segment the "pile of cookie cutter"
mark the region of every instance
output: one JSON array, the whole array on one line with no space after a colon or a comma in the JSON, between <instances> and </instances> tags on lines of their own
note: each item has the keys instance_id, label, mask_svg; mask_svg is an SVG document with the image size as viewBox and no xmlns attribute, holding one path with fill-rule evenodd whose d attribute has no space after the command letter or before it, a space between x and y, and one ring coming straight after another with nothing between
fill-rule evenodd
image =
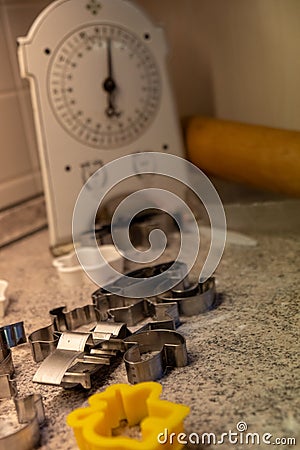
<instances>
[{"instance_id":1,"label":"pile of cookie cutter","mask_svg":"<svg viewBox=\"0 0 300 450\"><path fill-rule=\"evenodd\" d=\"M128 381L134 384L139 382L150 381L161 378L169 367L184 367L187 363L187 354L185 338L175 330L180 324L179 314L189 316L202 313L212 308L216 297L215 281L213 277L202 283L192 284L186 276L182 281L182 267L173 261L132 271L127 273L127 278L121 277L113 283L117 294L110 292L111 284L96 291L91 295L93 303L68 311L63 306L50 311L53 323L30 334L29 339L34 360L41 363L33 379L34 382L65 387L72 387L79 385L86 389L90 389L92 384L92 376L104 366L110 366L122 353L127 373ZM179 283L171 290L150 298L130 298L122 296L122 289L128 286L128 277L135 279L137 283L142 279L160 274L171 267L176 267L171 275Z\"/></svg>"},{"instance_id":2,"label":"pile of cookie cutter","mask_svg":"<svg viewBox=\"0 0 300 450\"><path fill-rule=\"evenodd\" d=\"M118 426L120 421L125 419L131 424L130 413L143 419L141 410L145 411L146 401L149 417L152 411L159 411L160 400L156 390L146 389L144 385L162 377L169 368L187 366L188 360L185 337L175 330L181 323L180 317L200 314L214 307L216 296L215 278L211 277L204 282L192 283L188 277L182 277L182 267L172 261L132 271L113 282L114 288L110 285L97 289L92 295L92 303L69 311L63 306L51 310L50 315L52 319L50 324L31 333L28 338L34 360L41 363L33 378L34 382L59 386L68 388L80 385L86 389L92 388L92 377L102 368L110 366L122 355L127 373L128 381L135 386L124 385L124 388L114 387L95 402L91 400L91 410L86 415L76 416L76 411L70 415L68 421L73 428L80 448L102 450L107 449L107 421L101 422L94 435L90 433L90 425L99 421L99 414L92 405L111 407L110 399L114 396L122 400L121 416L105 415ZM40 428L45 419L42 397L38 394L29 395L23 399L18 397L16 384L13 378L14 370L11 347L27 342L23 322L20 322L0 328L0 398L9 398L13 397L18 420L24 427L0 439L0 449L15 448L19 450L28 450L36 446L40 439ZM175 269L169 274L175 282L175 287L160 294L153 292L153 296L145 298L132 298L122 295L123 289L128 287L128 279L132 278L137 284L146 278L160 274L171 267ZM177 405L167 408L165 402L161 411L178 412L177 423L172 415L164 418L163 424L168 423L177 430L182 428L182 423L178 423L187 413L188 408L179 411L182 405ZM125 398L136 398L129 389L136 387L142 394L143 402L135 402L129 415L127 410ZM124 449L142 449L144 441L133 441L129 438L119 437L124 440ZM146 443L149 432L148 425L152 430L157 418L147 417L142 421L141 430L145 431ZM151 439L150 450L157 450L157 440ZM98 434L103 427L104 436ZM114 443L110 442L110 448L114 450ZM109 422L109 430L115 425ZM100 415L103 419L103 410Z\"/></svg>"},{"instance_id":3,"label":"pile of cookie cutter","mask_svg":"<svg viewBox=\"0 0 300 450\"><path fill-rule=\"evenodd\" d=\"M193 281L187 276L182 279L183 267L183 263L178 263L174 266L174 261L166 263L158 264L154 266L146 267L126 273L126 278L121 277L113 283L104 288L100 288L92 294L93 302L99 310L104 302L103 297L106 296L108 303L112 299L108 313L108 318L114 319L119 312L118 307L122 307L120 303L114 302L114 298L118 300L118 295L110 294L110 290L116 291L117 288L120 294L119 298L122 298L125 306L125 302L133 304L131 299L127 300L126 297L122 297L122 289L127 287L128 278L134 278L138 280L156 276L173 267L175 267L169 275L175 280L179 280L175 287L159 295L153 295L153 297L140 300L155 303L157 309L159 304L167 303L173 306L176 302L178 309L178 314L184 316L191 316L204 313L214 308L217 296L215 278L211 277L203 282L201 280ZM177 326L179 326L180 321L177 315ZM175 315L175 308L173 310Z\"/></svg>"},{"instance_id":4,"label":"pile of cookie cutter","mask_svg":"<svg viewBox=\"0 0 300 450\"><path fill-rule=\"evenodd\" d=\"M26 342L26 337L23 322L18 322L0 328L0 399L9 398L13 398L19 424L25 425L23 427L7 435L0 438L0 450L14 449L23 450L29 450L37 446L40 440L40 428L43 424L45 420L45 416L42 398L39 394L31 394L23 398L18 397L17 387L15 380L11 378L14 373L14 366L12 358L11 348Z\"/></svg>"},{"instance_id":5,"label":"pile of cookie cutter","mask_svg":"<svg viewBox=\"0 0 300 450\"><path fill-rule=\"evenodd\" d=\"M160 450L162 446L157 437L167 428L169 434L178 435L183 432L183 421L190 411L190 407L160 399L162 387L159 383L151 382L146 382L133 386L118 384L110 386L103 392L95 394L89 398L89 406L85 408L79 408L70 413L67 418L67 424L73 428L78 446L81 450L146 450ZM130 427L140 425L142 439L138 440L122 435L113 436L113 430L118 428L124 420ZM175 440L172 444L172 449L177 450L184 448L182 444ZM171 448L167 444L164 448Z\"/></svg>"},{"instance_id":6,"label":"pile of cookie cutter","mask_svg":"<svg viewBox=\"0 0 300 450\"><path fill-rule=\"evenodd\" d=\"M28 339L30 343L33 357L36 362L43 361L35 375L32 381L44 384L60 385L64 387L71 387L78 384L87 389L91 388L91 376L104 365L110 365L114 358L136 344L135 340L126 340L133 335L125 323L110 321L101 321L101 314L107 315L107 311L102 310L102 314L94 305L86 305L67 312L63 306L50 312L54 321L49 325L30 334ZM138 331L142 335L143 331L152 334L158 328L157 332L162 333L164 327L170 331L174 329L177 322L168 312L173 314L175 305L175 318L179 317L176 304L158 305L158 315L156 312L155 305L151 304L149 310L153 310L159 320L150 321L143 325ZM127 317L135 323L136 317L140 317L140 311L134 317L135 303L132 308L127 306ZM171 360L162 358L161 373ZM182 352L186 353L185 343L181 342ZM182 364L178 357L178 365ZM130 353L127 358L130 359Z\"/></svg>"}]
</instances>

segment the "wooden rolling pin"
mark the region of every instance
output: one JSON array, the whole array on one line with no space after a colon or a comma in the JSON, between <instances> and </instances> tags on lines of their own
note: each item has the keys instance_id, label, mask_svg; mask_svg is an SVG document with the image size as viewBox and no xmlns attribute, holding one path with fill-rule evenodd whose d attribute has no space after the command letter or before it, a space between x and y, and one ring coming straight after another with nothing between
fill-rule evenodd
<instances>
[{"instance_id":1,"label":"wooden rolling pin","mask_svg":"<svg viewBox=\"0 0 300 450\"><path fill-rule=\"evenodd\" d=\"M270 190L300 197L300 132L277 129L203 117L195 116L186 120L184 124L188 159L205 172L230 181L239 182L259 188Z\"/></svg>"}]
</instances>

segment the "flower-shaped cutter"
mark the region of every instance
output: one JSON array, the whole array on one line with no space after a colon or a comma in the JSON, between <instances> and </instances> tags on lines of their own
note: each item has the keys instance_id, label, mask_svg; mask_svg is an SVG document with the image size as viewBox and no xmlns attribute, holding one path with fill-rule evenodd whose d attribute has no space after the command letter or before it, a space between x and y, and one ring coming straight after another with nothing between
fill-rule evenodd
<instances>
[{"instance_id":1,"label":"flower-shaped cutter","mask_svg":"<svg viewBox=\"0 0 300 450\"><path fill-rule=\"evenodd\" d=\"M158 440L158 436L166 429L171 433L178 435L183 432L183 420L189 413L189 407L159 399L163 388L158 382L144 382L133 386L122 384L110 385L104 392L95 394L89 398L89 407L76 409L67 416L67 423L73 430L80 450L161 450L161 445ZM127 421L129 427L140 425L142 439L138 440L124 435L113 436L113 429L118 428L123 419ZM163 449L179 450L184 446L174 439L172 444L166 443Z\"/></svg>"}]
</instances>

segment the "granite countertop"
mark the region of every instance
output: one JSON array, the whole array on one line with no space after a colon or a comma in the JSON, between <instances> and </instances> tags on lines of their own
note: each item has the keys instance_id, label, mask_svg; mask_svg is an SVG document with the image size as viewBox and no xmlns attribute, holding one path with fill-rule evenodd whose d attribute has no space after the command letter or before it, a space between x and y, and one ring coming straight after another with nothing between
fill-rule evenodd
<instances>
[{"instance_id":1,"label":"granite countertop","mask_svg":"<svg viewBox=\"0 0 300 450\"><path fill-rule=\"evenodd\" d=\"M299 268L300 241L297 233L256 233L252 231L251 236L257 240L257 246L227 245L220 265L217 270L217 287L222 302L217 308L201 315L183 319L183 323L178 330L186 337L189 361L188 366L170 371L161 381L163 388L162 398L191 406L191 413L185 420L185 433L214 433L219 437L230 430L235 431L237 423L243 421L248 425L248 432L261 434L272 433L271 443L277 437L292 437L297 439L297 445L278 445L277 448L300 448L299 343ZM48 234L46 229L0 250L0 277L9 280L8 293L11 299L8 311L1 325L24 320L27 334L50 323L48 311L56 306L67 305L69 309L89 303L91 294L96 288L88 279L81 288L69 288L62 283L51 264L52 258L48 250ZM88 396L114 383L127 382L124 364L116 365L104 377L97 380L91 391L67 390L57 387L34 384L32 378L38 366L32 359L28 343L12 349L20 396L36 391L42 394L46 410L47 422L42 431L41 449L69 450L77 448L72 431L66 424L66 416L73 409L87 405ZM226 439L220 448L271 448L265 445L230 444ZM10 419L11 399L0 404L0 417ZM194 449L203 447L189 443L186 448Z\"/></svg>"}]
</instances>

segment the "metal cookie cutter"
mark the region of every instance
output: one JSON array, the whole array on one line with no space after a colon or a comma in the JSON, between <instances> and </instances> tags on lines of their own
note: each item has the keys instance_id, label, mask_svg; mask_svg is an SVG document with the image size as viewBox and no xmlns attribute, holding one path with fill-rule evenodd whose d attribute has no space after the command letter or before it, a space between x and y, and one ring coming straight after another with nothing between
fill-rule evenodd
<instances>
[{"instance_id":1,"label":"metal cookie cutter","mask_svg":"<svg viewBox=\"0 0 300 450\"><path fill-rule=\"evenodd\" d=\"M168 367L182 367L187 365L187 354L185 338L178 332L167 330L153 330L151 331L146 331L135 334L124 340L125 348L128 349L124 355L124 359L127 372L128 381L133 384L145 381L155 380L162 377ZM157 352L152 355L145 359L146 354L150 352Z\"/></svg>"},{"instance_id":2,"label":"metal cookie cutter","mask_svg":"<svg viewBox=\"0 0 300 450\"><path fill-rule=\"evenodd\" d=\"M138 218L135 218L130 225L129 233L130 239L134 247L147 248L149 247L149 236L151 232L155 229L159 229L163 231L166 236L168 236L167 245L170 246L170 237L177 236L179 235L179 229L177 225L175 220L168 214L164 212L157 212L154 210L146 210L149 212L141 214Z\"/></svg>"},{"instance_id":3,"label":"metal cookie cutter","mask_svg":"<svg viewBox=\"0 0 300 450\"><path fill-rule=\"evenodd\" d=\"M104 320L112 319L118 322L125 322L129 326L135 325L146 317L146 307L144 299L134 299L120 296L112 293L103 288L100 288L92 294L92 300L100 314L101 319Z\"/></svg>"},{"instance_id":4,"label":"metal cookie cutter","mask_svg":"<svg viewBox=\"0 0 300 450\"><path fill-rule=\"evenodd\" d=\"M5 342L6 340L6 345L10 348L17 346L26 342L26 336L24 328L24 324L22 321L16 323L4 326L0 328L0 332L4 338Z\"/></svg>"},{"instance_id":5,"label":"metal cookie cutter","mask_svg":"<svg viewBox=\"0 0 300 450\"><path fill-rule=\"evenodd\" d=\"M154 327L161 328L175 329L180 323L178 308L176 302L171 302L167 305L162 303L157 303L148 299L140 299L124 297L110 292L103 288L101 288L92 294L92 298L95 305L100 314L101 320L113 320L117 322L123 322L127 324L127 326L134 326L138 323L143 321L151 316L153 325Z\"/></svg>"},{"instance_id":6,"label":"metal cookie cutter","mask_svg":"<svg viewBox=\"0 0 300 450\"><path fill-rule=\"evenodd\" d=\"M147 382L133 386L118 384L110 386L103 392L95 394L89 398L89 407L76 409L67 416L67 424L72 427L77 441L78 447L82 450L146 450L159 450L163 447L158 441L159 434L165 429L170 433L183 433L183 420L189 413L189 407L159 399L163 388L159 383ZM113 431L117 434L117 430L124 421L130 426L140 425L142 439L138 440L121 435L113 435ZM171 449L178 450L184 447L180 444L175 442Z\"/></svg>"},{"instance_id":7,"label":"metal cookie cutter","mask_svg":"<svg viewBox=\"0 0 300 450\"><path fill-rule=\"evenodd\" d=\"M45 384L60 385L64 387L73 387L80 383L84 389L91 389L91 376L101 368L101 366L110 365L112 358L122 349L123 339L129 334L125 324L108 323L104 323L98 323L93 332L88 333L72 332L66 332L62 333L55 351L44 360L34 376L33 381L39 383ZM109 345L110 339L114 340L114 345ZM104 342L106 347L101 348Z\"/></svg>"},{"instance_id":8,"label":"metal cookie cutter","mask_svg":"<svg viewBox=\"0 0 300 450\"><path fill-rule=\"evenodd\" d=\"M152 230L158 228L163 231L168 238L167 246L169 243L169 238L179 234L179 230L175 220L171 216L164 212L158 211L154 209L150 209L140 214L132 220L129 231L130 241L134 247L142 247L149 248L149 235ZM111 223L107 224L96 224L94 232L87 232L81 236L81 244L89 246L94 239L94 233L99 246L100 245L114 244L111 233ZM113 214L114 208L108 214L109 216Z\"/></svg>"},{"instance_id":9,"label":"metal cookie cutter","mask_svg":"<svg viewBox=\"0 0 300 450\"><path fill-rule=\"evenodd\" d=\"M189 286L188 278L184 276L186 267L185 263L177 261L170 261L170 262L158 264L153 266L149 266L134 270L126 273L125 276L122 276L113 282L103 287L108 291L117 292L119 296L123 296L125 287L127 292L127 294L131 286L136 292L136 289L143 280L159 275L168 270L168 278L175 280L174 284L180 288L185 288ZM153 297L156 295L155 288L153 292ZM161 283L159 287L163 287ZM141 294L141 299L143 296ZM177 279L178 283L176 283Z\"/></svg>"},{"instance_id":10,"label":"metal cookie cutter","mask_svg":"<svg viewBox=\"0 0 300 450\"><path fill-rule=\"evenodd\" d=\"M28 339L31 345L33 357L36 363L42 361L57 348L59 339L62 333L67 331L72 332L81 331L79 332L91 333L93 330L93 337L99 337L102 329L106 339L110 339L106 336L110 336L114 335L118 324L111 322L105 322L101 321L101 315L94 304L90 304L67 311L65 306L58 307L49 311L52 318L52 324L37 330L30 334ZM128 336L129 332L126 330L124 337ZM125 324L121 324L121 328L124 329Z\"/></svg>"},{"instance_id":11,"label":"metal cookie cutter","mask_svg":"<svg viewBox=\"0 0 300 450\"><path fill-rule=\"evenodd\" d=\"M94 305L89 304L82 307L76 308L70 311L66 311L66 307L62 306L51 310L50 315L52 318L52 324L37 330L30 334L28 338L31 348L34 361L38 362L42 361L56 349L61 333L65 331L72 331L86 325L89 332L93 326L95 326L100 319L100 315Z\"/></svg>"},{"instance_id":12,"label":"metal cookie cutter","mask_svg":"<svg viewBox=\"0 0 300 450\"><path fill-rule=\"evenodd\" d=\"M40 426L44 421L45 417L41 395L33 394L23 398L16 397L17 391L15 380L11 379L14 369L11 352L10 348L26 342L25 332L23 322L19 322L14 324L8 325L0 328L0 398L7 398L14 397L14 401L19 423L25 426L9 435L0 438L0 450L14 449L23 450L30 450L38 445L40 438Z\"/></svg>"},{"instance_id":13,"label":"metal cookie cutter","mask_svg":"<svg viewBox=\"0 0 300 450\"><path fill-rule=\"evenodd\" d=\"M180 289L177 287L168 292L157 297L157 300L163 302L177 302L179 310L180 315L190 316L200 314L212 309L213 305L215 301L216 293L215 280L213 276L203 283L200 282L189 287L184 289Z\"/></svg>"},{"instance_id":14,"label":"metal cookie cutter","mask_svg":"<svg viewBox=\"0 0 300 450\"><path fill-rule=\"evenodd\" d=\"M17 388L16 381L15 379L11 379L11 375L9 374L1 374L0 377L0 399L9 398L13 397L17 395Z\"/></svg>"},{"instance_id":15,"label":"metal cookie cutter","mask_svg":"<svg viewBox=\"0 0 300 450\"><path fill-rule=\"evenodd\" d=\"M112 319L119 322L124 322L129 326L135 325L148 317L152 317L155 322L159 322L161 326L156 323L156 327L174 329L180 324L178 309L175 301L169 303L169 308L165 308L158 303L155 298L155 291L152 298L134 298L124 297L123 293L123 289L133 285L138 285L140 281L146 278L153 277L169 270L169 277L179 281L176 286L179 289L184 289L188 287L189 283L187 277L182 279L183 270L185 265L182 263L171 261L171 262L159 264L139 269L126 273L126 277L121 277L114 282L103 288L100 288L92 294L92 300L100 314L102 320Z\"/></svg>"},{"instance_id":16,"label":"metal cookie cutter","mask_svg":"<svg viewBox=\"0 0 300 450\"><path fill-rule=\"evenodd\" d=\"M46 384L60 385L68 368L70 367L75 360L83 356L87 344L91 342L91 333L82 333L64 332L60 338L56 350L45 359L34 376L33 382L36 382Z\"/></svg>"},{"instance_id":17,"label":"metal cookie cutter","mask_svg":"<svg viewBox=\"0 0 300 450\"><path fill-rule=\"evenodd\" d=\"M120 324L112 322L100 322L100 315L94 305L86 305L67 312L63 306L50 311L53 323L32 333L29 338L35 362L43 362L33 378L34 382L58 385L66 387L72 387L79 384L88 389L91 387L91 375L99 370L101 366L110 364L112 358L117 355L122 348L123 338L127 337L130 333L125 324ZM110 339L114 339L114 344L109 347L107 343ZM106 349L99 348L106 342Z\"/></svg>"},{"instance_id":18,"label":"metal cookie cutter","mask_svg":"<svg viewBox=\"0 0 300 450\"><path fill-rule=\"evenodd\" d=\"M14 401L19 423L26 425L9 435L0 438L0 450L16 449L19 450L30 450L38 445L40 440L40 426L44 423L45 419L44 409L43 405L42 398L39 394L32 394L24 398L14 398Z\"/></svg>"},{"instance_id":19,"label":"metal cookie cutter","mask_svg":"<svg viewBox=\"0 0 300 450\"><path fill-rule=\"evenodd\" d=\"M14 324L8 325L0 328L0 398L4 398L9 397L14 394L16 390L14 382L11 378L14 372L14 367L10 348L26 342L26 337L23 322L19 322Z\"/></svg>"}]
</instances>

